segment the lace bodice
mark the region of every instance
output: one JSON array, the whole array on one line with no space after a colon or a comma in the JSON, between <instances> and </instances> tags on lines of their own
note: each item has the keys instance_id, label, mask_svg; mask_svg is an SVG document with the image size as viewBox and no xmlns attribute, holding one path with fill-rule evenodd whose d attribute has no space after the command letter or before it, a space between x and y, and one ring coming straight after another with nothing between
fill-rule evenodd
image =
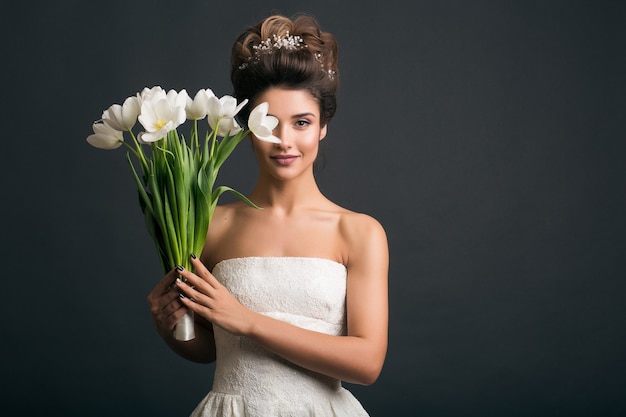
<instances>
[{"instance_id":1,"label":"lace bodice","mask_svg":"<svg viewBox=\"0 0 626 417\"><path fill-rule=\"evenodd\" d=\"M216 326L214 330L217 355L213 389L198 406L191 416L263 416L343 416L347 417L368 416L360 404L341 384L339 380L309 371L291 363L259 346L248 338L231 335ZM256 312L284 321L299 327L332 335L344 335L346 330L345 317L346 267L329 259L286 257L248 257L230 259L218 263L213 270L215 277L245 306Z\"/></svg>"}]
</instances>

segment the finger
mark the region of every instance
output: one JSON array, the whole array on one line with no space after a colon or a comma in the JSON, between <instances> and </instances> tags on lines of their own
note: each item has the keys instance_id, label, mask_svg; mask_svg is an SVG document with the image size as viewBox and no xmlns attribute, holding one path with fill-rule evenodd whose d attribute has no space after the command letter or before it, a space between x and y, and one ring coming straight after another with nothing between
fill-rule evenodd
<instances>
[{"instance_id":1,"label":"finger","mask_svg":"<svg viewBox=\"0 0 626 417\"><path fill-rule=\"evenodd\" d=\"M192 265L193 265L198 276L202 278L213 287L216 288L221 285L217 280L212 274L206 267L203 262L199 259L192 253L191 258Z\"/></svg>"},{"instance_id":2,"label":"finger","mask_svg":"<svg viewBox=\"0 0 626 417\"><path fill-rule=\"evenodd\" d=\"M180 280L176 280L176 284L180 293L180 302L184 305L198 312L198 309L211 308L213 304L214 289L204 282L203 281L204 287L200 288L189 285L191 283Z\"/></svg>"},{"instance_id":3,"label":"finger","mask_svg":"<svg viewBox=\"0 0 626 417\"><path fill-rule=\"evenodd\" d=\"M157 285L155 289L159 294L163 294L169 291L172 285L176 279L178 275L177 274L177 270L174 268L167 273L161 280Z\"/></svg>"},{"instance_id":4,"label":"finger","mask_svg":"<svg viewBox=\"0 0 626 417\"><path fill-rule=\"evenodd\" d=\"M163 306L162 309L171 308L170 306L173 305L178 307L180 306L179 301L179 294L180 296L179 290L175 284L171 284L175 286L172 290L167 293L162 297L161 302Z\"/></svg>"},{"instance_id":5,"label":"finger","mask_svg":"<svg viewBox=\"0 0 626 417\"><path fill-rule=\"evenodd\" d=\"M162 316L165 320L170 321L173 316L177 318L185 313L186 309L184 305L181 301L180 295L176 295L176 300L170 303L162 309Z\"/></svg>"},{"instance_id":6,"label":"finger","mask_svg":"<svg viewBox=\"0 0 626 417\"><path fill-rule=\"evenodd\" d=\"M202 296L206 296L197 290L191 281L187 280L187 281L178 279L175 283L177 287L179 294L180 299L184 300L185 299L189 299L194 302L197 302ZM193 279L198 279L197 277Z\"/></svg>"},{"instance_id":7,"label":"finger","mask_svg":"<svg viewBox=\"0 0 626 417\"><path fill-rule=\"evenodd\" d=\"M166 310L171 303L178 302L178 296L179 292L177 287L175 291L170 291L161 295L157 296L153 296L152 294L148 297L148 301L150 309L151 314L156 317L162 315L165 309Z\"/></svg>"},{"instance_id":8,"label":"finger","mask_svg":"<svg viewBox=\"0 0 626 417\"><path fill-rule=\"evenodd\" d=\"M186 283L191 287L197 288L203 292L208 293L213 289L214 285L209 283L207 278L198 276L196 273L190 271L179 265L180 266L176 266L178 275L182 278L182 280ZM210 278L210 274L205 268L202 273L206 276L208 275ZM202 266L201 261L198 265ZM179 280L176 280L177 285Z\"/></svg>"},{"instance_id":9,"label":"finger","mask_svg":"<svg viewBox=\"0 0 626 417\"><path fill-rule=\"evenodd\" d=\"M205 317L206 320L210 321L211 319L210 315L211 311L208 304L200 304L197 300L181 294L180 300L185 308L193 311L199 315L199 317Z\"/></svg>"},{"instance_id":10,"label":"finger","mask_svg":"<svg viewBox=\"0 0 626 417\"><path fill-rule=\"evenodd\" d=\"M186 313L188 311L187 307L181 305L181 308L180 308L175 311L169 316L168 316L166 324L169 331L172 331L176 325L180 320Z\"/></svg>"},{"instance_id":11,"label":"finger","mask_svg":"<svg viewBox=\"0 0 626 417\"><path fill-rule=\"evenodd\" d=\"M177 274L182 280L182 281L187 283L191 286L195 286L205 284L205 282L193 272L187 269L180 265L175 268ZM175 286L179 283L180 279L175 279L172 285Z\"/></svg>"},{"instance_id":12,"label":"finger","mask_svg":"<svg viewBox=\"0 0 626 417\"><path fill-rule=\"evenodd\" d=\"M159 315L154 317L155 326L166 334L172 330L180 319L187 312L188 308L182 304L184 303L177 302L177 308L172 308L176 305L172 304L162 311Z\"/></svg>"},{"instance_id":13,"label":"finger","mask_svg":"<svg viewBox=\"0 0 626 417\"><path fill-rule=\"evenodd\" d=\"M157 284L149 294L148 293L147 299L150 305L153 305L159 302L161 298L169 293L174 286L174 282L178 276L176 268L166 274Z\"/></svg>"}]
</instances>

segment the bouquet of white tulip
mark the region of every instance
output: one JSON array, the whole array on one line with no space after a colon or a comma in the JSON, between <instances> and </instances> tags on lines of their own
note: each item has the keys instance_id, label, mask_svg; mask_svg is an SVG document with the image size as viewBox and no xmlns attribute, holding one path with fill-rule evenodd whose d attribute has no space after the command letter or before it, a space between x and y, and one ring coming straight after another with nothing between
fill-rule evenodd
<instances>
[{"instance_id":1,"label":"bouquet of white tulip","mask_svg":"<svg viewBox=\"0 0 626 417\"><path fill-rule=\"evenodd\" d=\"M277 124L276 118L267 115L267 103L260 104L251 111L248 123L248 130L243 130L234 118L247 101L238 104L233 97L227 96L218 99L210 89L200 89L192 100L185 90L166 92L159 86L143 91L126 99L122 105L114 104L102 113L102 118L93 124L94 134L87 137L87 142L95 147L108 150L115 149L123 145L130 150L127 157L138 190L147 228L155 243L163 267L166 272L179 265L191 270L190 255L201 253L212 216L220 195L228 191L252 206L257 207L242 194L227 186L214 187L219 169L241 140L250 133L260 140L277 143L281 141L272 135L272 131ZM179 340L190 340L195 338L192 313L188 313L176 326L174 336ZM211 130L207 130L204 142L200 144L198 132L198 121L206 117ZM193 120L189 143L176 130L187 120ZM132 133L138 119L144 130L136 136ZM129 153L135 156L141 168L140 176ZM124 141L123 132L128 132L132 139L132 145Z\"/></svg>"}]
</instances>

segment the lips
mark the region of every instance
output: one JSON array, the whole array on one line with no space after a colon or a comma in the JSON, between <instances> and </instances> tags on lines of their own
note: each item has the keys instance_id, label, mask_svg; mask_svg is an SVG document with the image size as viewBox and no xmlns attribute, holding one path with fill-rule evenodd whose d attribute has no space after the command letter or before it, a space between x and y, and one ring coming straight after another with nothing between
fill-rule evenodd
<instances>
[{"instance_id":1,"label":"lips","mask_svg":"<svg viewBox=\"0 0 626 417\"><path fill-rule=\"evenodd\" d=\"M276 155L271 157L271 159L275 161L278 165L285 166L287 166L293 163L297 158L297 156L293 155Z\"/></svg>"}]
</instances>

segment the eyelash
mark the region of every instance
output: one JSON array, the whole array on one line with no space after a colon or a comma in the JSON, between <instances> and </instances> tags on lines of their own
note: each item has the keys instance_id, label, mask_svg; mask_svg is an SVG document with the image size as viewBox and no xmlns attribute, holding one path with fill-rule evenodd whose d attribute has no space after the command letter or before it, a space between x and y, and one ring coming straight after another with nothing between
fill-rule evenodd
<instances>
[{"instance_id":1,"label":"eyelash","mask_svg":"<svg viewBox=\"0 0 626 417\"><path fill-rule=\"evenodd\" d=\"M307 126L311 123L309 121L305 120L299 120L295 122L296 127L302 128Z\"/></svg>"}]
</instances>

